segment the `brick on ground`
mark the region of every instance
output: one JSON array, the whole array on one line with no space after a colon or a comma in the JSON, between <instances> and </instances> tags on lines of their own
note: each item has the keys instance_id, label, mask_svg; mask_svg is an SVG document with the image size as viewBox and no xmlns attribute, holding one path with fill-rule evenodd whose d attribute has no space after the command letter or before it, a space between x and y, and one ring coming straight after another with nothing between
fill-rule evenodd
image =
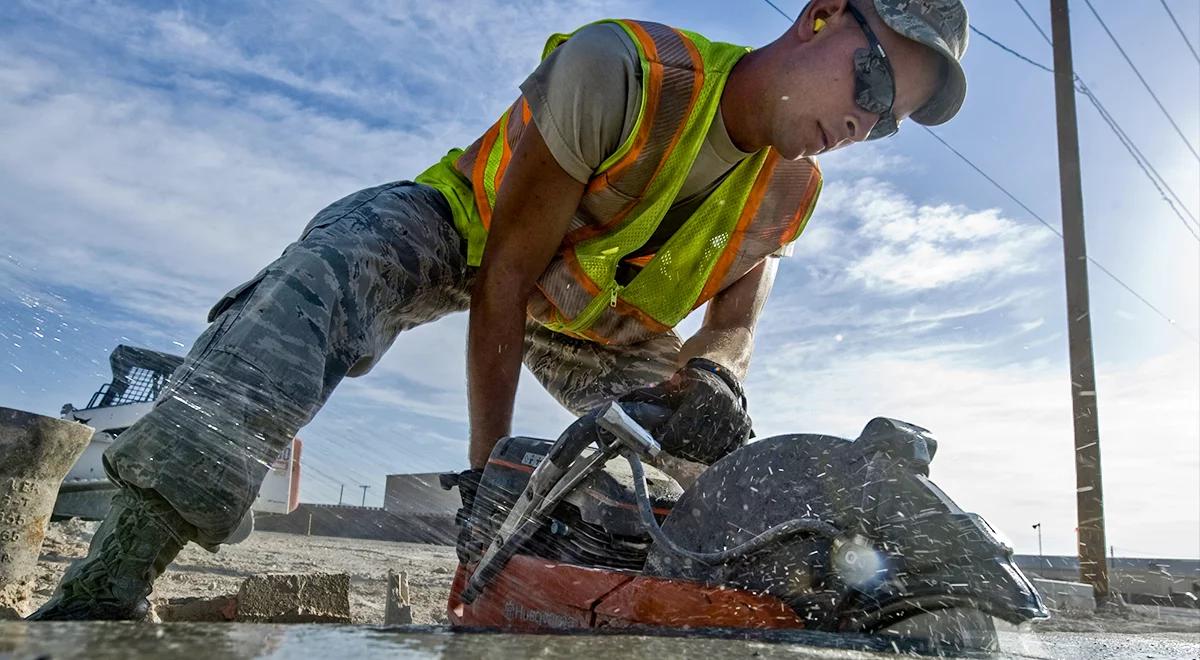
<instances>
[{"instance_id":1,"label":"brick on ground","mask_svg":"<svg viewBox=\"0 0 1200 660\"><path fill-rule=\"evenodd\" d=\"M215 622L232 621L236 619L238 608L237 598L233 595L211 597L184 597L161 600L155 603L155 611L160 620L166 622L182 621L197 622Z\"/></svg>"},{"instance_id":2,"label":"brick on ground","mask_svg":"<svg viewBox=\"0 0 1200 660\"><path fill-rule=\"evenodd\" d=\"M349 598L350 578L348 574L313 573L309 574L279 574L250 577L242 584L237 597L237 620L242 621L285 623L351 623Z\"/></svg>"}]
</instances>

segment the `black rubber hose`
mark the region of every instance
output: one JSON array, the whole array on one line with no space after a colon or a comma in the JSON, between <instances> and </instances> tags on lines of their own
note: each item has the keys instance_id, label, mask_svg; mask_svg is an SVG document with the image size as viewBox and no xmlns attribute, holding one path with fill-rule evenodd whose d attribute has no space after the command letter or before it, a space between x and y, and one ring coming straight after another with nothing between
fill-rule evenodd
<instances>
[{"instance_id":1,"label":"black rubber hose","mask_svg":"<svg viewBox=\"0 0 1200 660\"><path fill-rule=\"evenodd\" d=\"M740 545L717 552L702 553L681 548L665 535L654 516L648 493L645 472L639 457L631 452L625 451L623 455L629 463L633 474L633 480L642 520L655 543L675 554L708 565L717 565L752 554L771 544L795 535L807 533L832 538L842 534L838 528L819 519L799 518L786 521L768 529Z\"/></svg>"}]
</instances>

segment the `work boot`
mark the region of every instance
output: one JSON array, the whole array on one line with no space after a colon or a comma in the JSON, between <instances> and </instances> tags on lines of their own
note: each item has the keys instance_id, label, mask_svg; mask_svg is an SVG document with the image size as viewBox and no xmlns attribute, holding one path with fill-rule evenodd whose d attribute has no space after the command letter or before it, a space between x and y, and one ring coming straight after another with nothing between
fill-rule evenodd
<instances>
[{"instance_id":1,"label":"work boot","mask_svg":"<svg viewBox=\"0 0 1200 660\"><path fill-rule=\"evenodd\" d=\"M152 491L122 487L113 499L111 510L92 539L87 557L68 568L54 595L27 620L144 620L148 616L150 605L147 597L153 589L153 583L196 532L168 503Z\"/></svg>"}]
</instances>

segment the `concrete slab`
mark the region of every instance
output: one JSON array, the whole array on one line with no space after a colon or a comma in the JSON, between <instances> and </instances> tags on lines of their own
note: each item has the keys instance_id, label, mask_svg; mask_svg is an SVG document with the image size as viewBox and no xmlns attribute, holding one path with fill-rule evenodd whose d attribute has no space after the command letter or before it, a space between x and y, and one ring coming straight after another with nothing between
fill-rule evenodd
<instances>
[{"instance_id":1,"label":"concrete slab","mask_svg":"<svg viewBox=\"0 0 1200 660\"><path fill-rule=\"evenodd\" d=\"M459 658L614 657L631 660L659 660L678 657L699 657L709 660L732 658L845 660L896 659L891 646L858 645L849 649L839 635L809 633L797 641L778 636L764 641L754 637L726 639L698 636L661 637L641 635L530 635L457 633L437 628L383 628L363 626L285 625L269 624L182 624L136 625L117 623L46 623L0 622L0 657L106 660L135 660L170 657L235 658L397 658L447 660ZM1197 635L1176 633L1146 635L1001 633L1001 651L990 658L1085 660L1181 658L1197 657Z\"/></svg>"}]
</instances>

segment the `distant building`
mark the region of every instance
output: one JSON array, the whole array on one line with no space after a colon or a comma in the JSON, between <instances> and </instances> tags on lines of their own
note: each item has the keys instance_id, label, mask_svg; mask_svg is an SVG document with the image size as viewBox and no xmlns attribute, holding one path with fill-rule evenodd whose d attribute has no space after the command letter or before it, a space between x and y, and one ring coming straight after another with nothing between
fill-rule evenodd
<instances>
[{"instance_id":1,"label":"distant building","mask_svg":"<svg viewBox=\"0 0 1200 660\"><path fill-rule=\"evenodd\" d=\"M440 488L437 472L436 473L387 475L383 508L303 503L291 514L284 516L262 516L257 524L258 529L304 535L346 537L401 542L432 543L452 546L458 536L453 517L461 502L457 491L445 491Z\"/></svg>"},{"instance_id":2,"label":"distant building","mask_svg":"<svg viewBox=\"0 0 1200 660\"><path fill-rule=\"evenodd\" d=\"M1111 590L1121 594L1127 602L1197 608L1200 603L1200 561L1191 559L1149 558L1129 558L1115 557L1108 560L1110 583ZM1070 556L1049 556L1015 555L1014 560L1028 576L1054 580L1078 581L1080 577L1078 558Z\"/></svg>"},{"instance_id":3,"label":"distant building","mask_svg":"<svg viewBox=\"0 0 1200 660\"><path fill-rule=\"evenodd\" d=\"M386 482L383 508L394 515L401 516L415 515L420 516L448 516L452 519L461 502L457 489L449 491L443 490L439 483L439 473L417 473L415 474L395 474L386 476Z\"/></svg>"},{"instance_id":4,"label":"distant building","mask_svg":"<svg viewBox=\"0 0 1200 660\"><path fill-rule=\"evenodd\" d=\"M455 513L462 504L457 489L451 491L443 490L439 483L439 473L418 473L414 474L393 474L386 477L384 500L384 509L404 523L411 535L418 536L422 542L453 545L457 537L457 529L454 521Z\"/></svg>"}]
</instances>

